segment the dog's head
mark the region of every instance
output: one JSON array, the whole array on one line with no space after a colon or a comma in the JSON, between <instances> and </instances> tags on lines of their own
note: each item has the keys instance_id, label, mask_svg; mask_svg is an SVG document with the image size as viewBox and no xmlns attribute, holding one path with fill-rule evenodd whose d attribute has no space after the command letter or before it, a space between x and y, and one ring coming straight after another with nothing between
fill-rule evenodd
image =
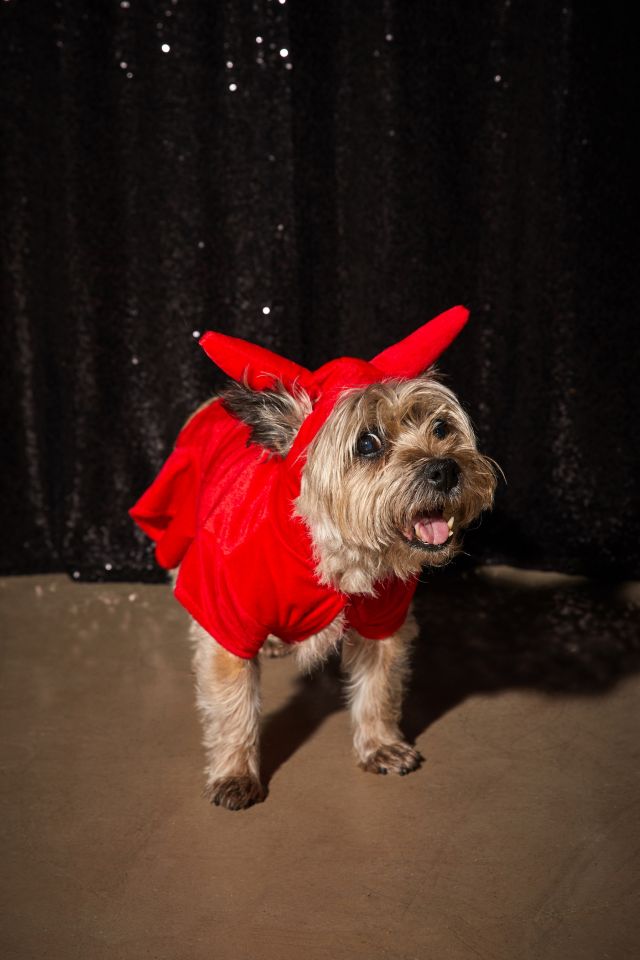
<instances>
[{"instance_id":1,"label":"dog's head","mask_svg":"<svg viewBox=\"0 0 640 960\"><path fill-rule=\"evenodd\" d=\"M463 529L492 504L496 481L492 463L478 452L471 423L453 393L433 376L405 381L389 381L345 393L311 445L303 472L298 508L320 544L337 540L356 553L370 554L374 563L404 577L426 564L439 566L450 560L460 546Z\"/></svg>"},{"instance_id":2,"label":"dog's head","mask_svg":"<svg viewBox=\"0 0 640 960\"><path fill-rule=\"evenodd\" d=\"M280 457L296 477L295 507L310 529L317 556L320 579L347 593L373 591L375 582L392 573L405 579L425 565L443 565L460 549L462 530L492 504L496 478L492 462L478 452L471 423L454 394L434 376L392 377L361 361L334 361L324 368L333 379L323 394L307 370L293 377L287 366L282 377L271 376L265 387L245 375L245 383L233 383L222 396L228 409L251 428L252 440ZM408 369L406 353L395 346L371 362L381 361ZM357 385L343 384L345 363ZM410 363L421 364L425 350Z\"/></svg>"}]
</instances>

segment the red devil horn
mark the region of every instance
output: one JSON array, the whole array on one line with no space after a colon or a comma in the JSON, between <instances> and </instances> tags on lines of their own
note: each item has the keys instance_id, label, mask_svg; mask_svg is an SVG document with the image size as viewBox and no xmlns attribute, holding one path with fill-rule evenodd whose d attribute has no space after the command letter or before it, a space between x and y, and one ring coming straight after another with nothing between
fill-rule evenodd
<instances>
[{"instance_id":1,"label":"red devil horn","mask_svg":"<svg viewBox=\"0 0 640 960\"><path fill-rule=\"evenodd\" d=\"M207 332L201 338L199 343L210 358L229 376L239 382L245 382L252 389L257 391L275 389L280 380L287 389L291 389L296 382L303 385L310 376L309 371L305 368L264 348L234 337L216 332Z\"/></svg>"},{"instance_id":2,"label":"red devil horn","mask_svg":"<svg viewBox=\"0 0 640 960\"><path fill-rule=\"evenodd\" d=\"M434 362L456 337L467 322L469 312L464 306L455 306L444 312L422 326L404 339L386 349L370 362L386 375L408 378L418 375Z\"/></svg>"}]
</instances>

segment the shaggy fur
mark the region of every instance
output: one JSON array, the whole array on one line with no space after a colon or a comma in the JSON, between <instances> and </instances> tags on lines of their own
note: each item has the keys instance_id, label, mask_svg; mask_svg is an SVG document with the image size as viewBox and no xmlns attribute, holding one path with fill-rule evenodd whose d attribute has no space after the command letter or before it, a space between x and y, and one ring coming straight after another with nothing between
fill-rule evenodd
<instances>
[{"instance_id":1,"label":"shaggy fur","mask_svg":"<svg viewBox=\"0 0 640 960\"><path fill-rule=\"evenodd\" d=\"M408 381L389 381L345 393L312 444L303 475L301 493L296 505L299 514L309 525L317 551L320 579L346 592L371 593L375 582L391 574L404 579L416 573L427 563L435 566L449 562L460 547L460 529L491 505L495 488L495 472L491 462L477 452L472 425L452 392L434 377ZM418 515L437 510L454 519L454 533L445 550L430 553L427 557L401 534ZM448 494L435 489L426 478L425 468L432 458L451 458L459 465L461 480ZM385 444L379 456L369 460L355 454L357 437L369 430L377 431ZM433 434L436 423L446 424L447 434L442 440Z\"/></svg>"},{"instance_id":2,"label":"shaggy fur","mask_svg":"<svg viewBox=\"0 0 640 960\"><path fill-rule=\"evenodd\" d=\"M410 645L418 633L417 625L411 613L398 633L386 640L368 641L351 630L345 638L342 650L342 665L348 679L348 699L352 718L355 752L361 767L369 772L380 773L394 772L405 774L416 768L422 759L417 751L404 742L399 726L401 712L403 687L408 675Z\"/></svg>"},{"instance_id":3,"label":"shaggy fur","mask_svg":"<svg viewBox=\"0 0 640 960\"><path fill-rule=\"evenodd\" d=\"M450 561L460 548L462 529L492 504L496 481L493 462L478 453L470 422L453 393L432 375L412 380L379 382L367 387L345 391L308 450L296 511L308 526L314 546L319 580L345 593L373 594L376 582L392 574L403 579L417 574L424 565L438 566ZM294 646L294 652L302 669L311 669L342 643L342 661L352 719L354 748L359 765L369 772L405 774L419 767L421 755L403 739L400 726L403 687L408 671L410 645L418 630L411 615L397 633L384 640L368 640L345 628L343 614L318 635ZM226 651L199 626L192 624L197 701L203 724L206 755L206 796L214 803L232 809L244 808L265 798L259 779L259 660L246 661ZM250 427L252 439L279 457L286 454L312 405L304 391L289 393L283 388L256 393L236 383L221 396L227 408ZM436 513L449 522L452 532L446 543L433 547L419 540L413 529L422 516ZM435 484L429 472L434 463L454 464L450 482ZM368 456L361 453L361 437L373 434L378 449ZM282 655L282 643L271 637L263 649L265 655Z\"/></svg>"},{"instance_id":4,"label":"shaggy fur","mask_svg":"<svg viewBox=\"0 0 640 960\"><path fill-rule=\"evenodd\" d=\"M302 422L311 411L311 403L307 394L302 390L290 395L282 385L278 391L253 391L247 387L237 383L233 383L228 386L223 395L224 403L228 410L251 428L252 434L252 441L281 456L286 455Z\"/></svg>"}]
</instances>

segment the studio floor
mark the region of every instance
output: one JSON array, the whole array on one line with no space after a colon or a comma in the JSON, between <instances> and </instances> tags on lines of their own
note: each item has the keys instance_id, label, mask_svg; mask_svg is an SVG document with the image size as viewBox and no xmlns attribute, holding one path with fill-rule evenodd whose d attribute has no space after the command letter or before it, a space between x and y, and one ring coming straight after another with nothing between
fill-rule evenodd
<instances>
[{"instance_id":1,"label":"studio floor","mask_svg":"<svg viewBox=\"0 0 640 960\"><path fill-rule=\"evenodd\" d=\"M406 778L378 777L355 768L336 663L308 678L298 678L291 658L263 664L265 804L237 813L209 806L201 796L202 758L192 690L186 618L165 585L79 584L57 575L0 580L2 636L2 889L0 954L8 958L107 960L272 960L635 960L640 954L639 586L611 586L493 567L482 572L432 578L418 597L418 617L423 627L403 724L427 760L420 770Z\"/></svg>"}]
</instances>

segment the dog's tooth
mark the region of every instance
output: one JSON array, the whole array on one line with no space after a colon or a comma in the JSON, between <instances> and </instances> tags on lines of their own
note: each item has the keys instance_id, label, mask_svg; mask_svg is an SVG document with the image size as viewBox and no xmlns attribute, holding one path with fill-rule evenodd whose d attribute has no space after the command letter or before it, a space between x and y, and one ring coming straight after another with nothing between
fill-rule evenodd
<instances>
[{"instance_id":1,"label":"dog's tooth","mask_svg":"<svg viewBox=\"0 0 640 960\"><path fill-rule=\"evenodd\" d=\"M448 536L448 538L451 538L453 535L453 530L450 530Z\"/></svg>"},{"instance_id":2,"label":"dog's tooth","mask_svg":"<svg viewBox=\"0 0 640 960\"><path fill-rule=\"evenodd\" d=\"M452 530L454 525L454 516L451 516L447 522L448 524L449 529Z\"/></svg>"}]
</instances>

